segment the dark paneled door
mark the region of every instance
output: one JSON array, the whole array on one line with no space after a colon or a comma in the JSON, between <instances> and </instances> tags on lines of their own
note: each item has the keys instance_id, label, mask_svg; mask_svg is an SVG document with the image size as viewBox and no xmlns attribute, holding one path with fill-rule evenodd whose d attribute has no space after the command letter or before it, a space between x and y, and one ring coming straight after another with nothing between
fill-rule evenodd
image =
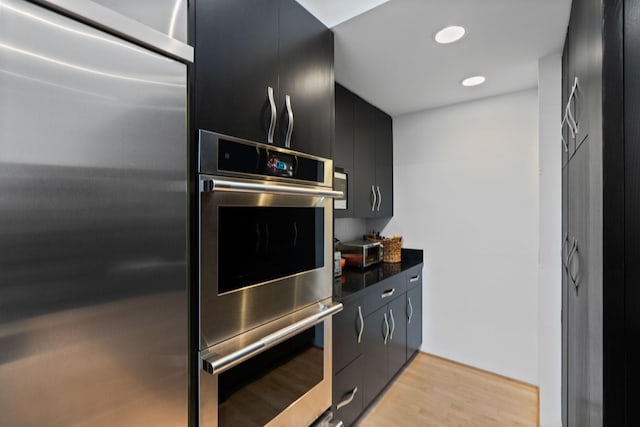
<instances>
[{"instance_id":1,"label":"dark paneled door","mask_svg":"<svg viewBox=\"0 0 640 427\"><path fill-rule=\"evenodd\" d=\"M376 108L359 97L355 97L354 111L354 179L353 194L354 216L358 218L366 218L375 217L375 210L374 199L377 195L375 186L376 184Z\"/></svg>"},{"instance_id":2,"label":"dark paneled door","mask_svg":"<svg viewBox=\"0 0 640 427\"><path fill-rule=\"evenodd\" d=\"M584 427L589 425L589 360L590 355L589 342L589 318L588 314L589 284L588 270L589 250L589 218L591 213L589 206L589 170L590 148L587 139L576 152L568 167L568 213L569 217L568 232L570 245L567 263L567 319L568 323L567 362L568 411L567 416L568 426Z\"/></svg>"},{"instance_id":3,"label":"dark paneled door","mask_svg":"<svg viewBox=\"0 0 640 427\"><path fill-rule=\"evenodd\" d=\"M271 114L268 99L268 87L272 87L276 97L278 92L278 3L268 0L197 0L195 4L196 9L195 44L195 129L202 128L233 136L266 143Z\"/></svg>"},{"instance_id":4,"label":"dark paneled door","mask_svg":"<svg viewBox=\"0 0 640 427\"><path fill-rule=\"evenodd\" d=\"M290 123L287 111L286 98L288 94L293 114L293 132L291 136L291 149L329 158L331 157L334 93L333 62L333 34L324 25L294 0L280 0L279 28L280 34L279 57L280 89L278 99L278 144L283 145Z\"/></svg>"},{"instance_id":5,"label":"dark paneled door","mask_svg":"<svg viewBox=\"0 0 640 427\"><path fill-rule=\"evenodd\" d=\"M376 206L376 216L381 217L389 217L393 216L393 142L392 119L389 115L380 110L376 110L376 189L378 193L379 200Z\"/></svg>"}]
</instances>

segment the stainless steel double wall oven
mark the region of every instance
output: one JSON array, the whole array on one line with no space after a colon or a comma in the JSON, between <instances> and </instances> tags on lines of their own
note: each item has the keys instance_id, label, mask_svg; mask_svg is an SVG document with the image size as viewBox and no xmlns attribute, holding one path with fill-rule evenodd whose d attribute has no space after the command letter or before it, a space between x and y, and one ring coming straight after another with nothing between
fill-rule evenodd
<instances>
[{"instance_id":1,"label":"stainless steel double wall oven","mask_svg":"<svg viewBox=\"0 0 640 427\"><path fill-rule=\"evenodd\" d=\"M341 194L332 190L333 167L332 161L265 144L256 143L201 130L199 134L200 210L200 356L202 364L200 379L200 425L286 425L310 422L331 406L331 316L343 307L332 304L333 216L333 198ZM245 400L244 394L263 397ZM277 392L268 391L277 385Z\"/></svg>"}]
</instances>

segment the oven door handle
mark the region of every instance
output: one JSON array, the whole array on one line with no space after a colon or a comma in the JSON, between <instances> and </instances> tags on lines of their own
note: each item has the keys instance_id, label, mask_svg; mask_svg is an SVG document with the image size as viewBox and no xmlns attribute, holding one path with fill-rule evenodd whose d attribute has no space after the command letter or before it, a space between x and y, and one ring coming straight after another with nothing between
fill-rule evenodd
<instances>
[{"instance_id":1,"label":"oven door handle","mask_svg":"<svg viewBox=\"0 0 640 427\"><path fill-rule=\"evenodd\" d=\"M251 343L248 343L241 348L226 354L221 354L214 352L209 357L203 357L203 369L212 375L217 375L264 351L309 328L321 322L339 312L344 308L341 302L330 306L326 306L319 303L318 307L319 311L273 333Z\"/></svg>"},{"instance_id":2,"label":"oven door handle","mask_svg":"<svg viewBox=\"0 0 640 427\"><path fill-rule=\"evenodd\" d=\"M200 183L200 191L204 193L207 192L231 192L269 194L296 195L316 197L343 198L343 192L324 189L298 187L292 186L264 184L225 180L209 178L201 178Z\"/></svg>"}]
</instances>

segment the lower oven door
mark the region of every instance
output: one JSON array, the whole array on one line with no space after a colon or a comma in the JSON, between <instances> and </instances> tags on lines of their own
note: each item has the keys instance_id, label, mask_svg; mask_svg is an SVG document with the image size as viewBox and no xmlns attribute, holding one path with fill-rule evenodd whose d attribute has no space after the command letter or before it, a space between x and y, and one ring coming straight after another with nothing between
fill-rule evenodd
<instances>
[{"instance_id":1,"label":"lower oven door","mask_svg":"<svg viewBox=\"0 0 640 427\"><path fill-rule=\"evenodd\" d=\"M202 366L200 377L200 427L259 426L302 426L309 425L331 406L332 339L332 315L341 310L342 304L329 306L320 305L286 317L254 331L247 337L238 337L230 342L212 348L201 354ZM257 335L270 330L274 331L256 340Z\"/></svg>"},{"instance_id":2,"label":"lower oven door","mask_svg":"<svg viewBox=\"0 0 640 427\"><path fill-rule=\"evenodd\" d=\"M285 185L270 182L229 179L201 174L200 216L200 351L204 349L323 299L332 296L333 226L333 197L336 193L330 189L318 187Z\"/></svg>"}]
</instances>

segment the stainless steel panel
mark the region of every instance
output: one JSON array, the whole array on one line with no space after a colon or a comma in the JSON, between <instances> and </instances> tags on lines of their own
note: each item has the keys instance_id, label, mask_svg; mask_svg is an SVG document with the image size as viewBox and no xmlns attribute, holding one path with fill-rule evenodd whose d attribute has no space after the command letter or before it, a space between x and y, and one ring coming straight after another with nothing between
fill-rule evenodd
<instances>
[{"instance_id":1,"label":"stainless steel panel","mask_svg":"<svg viewBox=\"0 0 640 427\"><path fill-rule=\"evenodd\" d=\"M322 196L269 194L263 193L237 193L212 191L200 193L200 322L201 350L304 307L332 296L333 224L333 199ZM224 249L218 247L218 206L239 206L324 207L324 267L222 295L218 295L218 251ZM215 176L201 175L201 181L216 180ZM267 185L270 182L253 181Z\"/></svg>"},{"instance_id":2,"label":"stainless steel panel","mask_svg":"<svg viewBox=\"0 0 640 427\"><path fill-rule=\"evenodd\" d=\"M137 426L144 425L183 426L187 423L186 178L186 66L24 1L1 0L0 11L0 269L0 424L10 426Z\"/></svg>"},{"instance_id":3,"label":"stainless steel panel","mask_svg":"<svg viewBox=\"0 0 640 427\"><path fill-rule=\"evenodd\" d=\"M267 426L290 427L309 425L330 407L331 403L332 377L332 317L324 319L324 345L323 380L314 387L279 415L268 423ZM206 370L201 369L199 379L199 401L200 427L218 427L218 376L209 374Z\"/></svg>"},{"instance_id":4,"label":"stainless steel panel","mask_svg":"<svg viewBox=\"0 0 640 427\"><path fill-rule=\"evenodd\" d=\"M187 0L143 0L130 1L108 0L33 0L33 1L62 12L89 24L167 55L186 62L193 62L193 48L187 44Z\"/></svg>"}]
</instances>

